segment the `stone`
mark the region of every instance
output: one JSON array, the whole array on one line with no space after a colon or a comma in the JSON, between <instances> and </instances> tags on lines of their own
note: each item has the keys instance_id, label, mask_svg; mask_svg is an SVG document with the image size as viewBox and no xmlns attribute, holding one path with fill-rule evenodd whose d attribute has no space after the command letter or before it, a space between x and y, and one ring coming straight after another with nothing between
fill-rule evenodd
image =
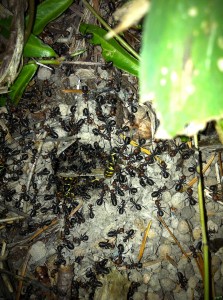
<instances>
[{"instance_id":1,"label":"stone","mask_svg":"<svg viewBox=\"0 0 223 300\"><path fill-rule=\"evenodd\" d=\"M195 210L193 206L187 206L183 208L180 212L182 217L187 218L185 219L190 219L194 216L195 212Z\"/></svg>"},{"instance_id":2,"label":"stone","mask_svg":"<svg viewBox=\"0 0 223 300\"><path fill-rule=\"evenodd\" d=\"M181 234L185 234L189 232L189 230L188 223L184 220L180 220L178 226L177 230L178 228L178 230Z\"/></svg>"},{"instance_id":3,"label":"stone","mask_svg":"<svg viewBox=\"0 0 223 300\"><path fill-rule=\"evenodd\" d=\"M196 286L199 280L197 276L193 275L195 276L191 276L188 280L188 286L192 289L194 289Z\"/></svg>"},{"instance_id":4,"label":"stone","mask_svg":"<svg viewBox=\"0 0 223 300\"><path fill-rule=\"evenodd\" d=\"M176 285L176 283L172 280L168 278L163 278L165 279L161 279L160 282L161 285L163 290L168 292L169 291L173 291L171 290L175 289Z\"/></svg>"},{"instance_id":5,"label":"stone","mask_svg":"<svg viewBox=\"0 0 223 300\"><path fill-rule=\"evenodd\" d=\"M211 261L212 269L212 273L215 274L216 272L216 271L220 269L221 262L220 258L216 255L212 255Z\"/></svg>"},{"instance_id":6,"label":"stone","mask_svg":"<svg viewBox=\"0 0 223 300\"><path fill-rule=\"evenodd\" d=\"M185 205L184 202L185 196L182 192L182 195L181 193L177 193L173 195L171 199L171 202L170 202L172 206L173 207L179 210L183 209Z\"/></svg>"},{"instance_id":7,"label":"stone","mask_svg":"<svg viewBox=\"0 0 223 300\"><path fill-rule=\"evenodd\" d=\"M50 78L52 73L53 72L49 69L45 67L40 67L37 73L37 76L39 80L46 80Z\"/></svg>"},{"instance_id":8,"label":"stone","mask_svg":"<svg viewBox=\"0 0 223 300\"><path fill-rule=\"evenodd\" d=\"M147 299L159 300L160 299L159 295L156 294L151 292L148 292L147 295ZM140 298L143 299L145 298Z\"/></svg>"},{"instance_id":9,"label":"stone","mask_svg":"<svg viewBox=\"0 0 223 300\"><path fill-rule=\"evenodd\" d=\"M200 226L198 226L194 228L193 231L193 236L195 240L199 240L201 237L201 232L202 234Z\"/></svg>"},{"instance_id":10,"label":"stone","mask_svg":"<svg viewBox=\"0 0 223 300\"><path fill-rule=\"evenodd\" d=\"M166 254L168 254L170 257L171 253L171 246L169 245L164 244L160 245L160 246L158 250L159 256L161 258L166 258Z\"/></svg>"},{"instance_id":11,"label":"stone","mask_svg":"<svg viewBox=\"0 0 223 300\"><path fill-rule=\"evenodd\" d=\"M44 258L45 258L47 251L46 253L46 248L45 244L41 241L37 241L36 243L32 245L29 251L30 254L32 258L33 263L34 262L36 262Z\"/></svg>"},{"instance_id":12,"label":"stone","mask_svg":"<svg viewBox=\"0 0 223 300\"><path fill-rule=\"evenodd\" d=\"M218 225L211 220L210 219L207 223L207 226L208 230L215 231L213 232L218 232Z\"/></svg>"}]
</instances>

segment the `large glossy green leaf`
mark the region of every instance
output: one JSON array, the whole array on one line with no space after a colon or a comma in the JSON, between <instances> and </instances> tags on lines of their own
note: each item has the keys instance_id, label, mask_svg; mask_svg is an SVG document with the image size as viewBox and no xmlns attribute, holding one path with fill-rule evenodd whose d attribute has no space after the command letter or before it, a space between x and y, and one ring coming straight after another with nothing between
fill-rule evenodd
<instances>
[{"instance_id":1,"label":"large glossy green leaf","mask_svg":"<svg viewBox=\"0 0 223 300\"><path fill-rule=\"evenodd\" d=\"M37 35L41 33L46 25L53 20L60 16L73 2L73 0L46 0L37 6L36 17L33 29L33 34Z\"/></svg>"},{"instance_id":2,"label":"large glossy green leaf","mask_svg":"<svg viewBox=\"0 0 223 300\"><path fill-rule=\"evenodd\" d=\"M84 34L87 33L93 33L93 37L90 41L92 44L97 45L101 45L102 49L102 54L106 61L112 61L114 65L118 68L119 68L136 76L138 76L139 62L133 57L123 48L114 40L116 39L105 40L104 37L107 32L101 28L97 26L88 24L81 24L80 27L80 32Z\"/></svg>"},{"instance_id":3,"label":"large glossy green leaf","mask_svg":"<svg viewBox=\"0 0 223 300\"><path fill-rule=\"evenodd\" d=\"M214 119L218 119L223 116L223 103L222 99L223 91L223 24L222 20L223 4L223 0L189 0L185 1L167 0L152 0L151 10L145 20L144 29L140 73L141 103L154 97L154 104L160 120L161 124L159 129L160 137L172 137L178 134L194 134L208 121Z\"/></svg>"},{"instance_id":4,"label":"large glossy green leaf","mask_svg":"<svg viewBox=\"0 0 223 300\"><path fill-rule=\"evenodd\" d=\"M53 49L49 46L48 45L43 43L40 39L32 34L31 34L26 44L25 45L23 53L24 57L56 57L57 55Z\"/></svg>"},{"instance_id":5,"label":"large glossy green leaf","mask_svg":"<svg viewBox=\"0 0 223 300\"><path fill-rule=\"evenodd\" d=\"M19 75L15 81L11 86L9 95L11 99L14 104L17 104L22 96L23 93L25 89L29 82L35 74L36 71L38 67L36 64L26 64L28 65L24 65Z\"/></svg>"}]
</instances>

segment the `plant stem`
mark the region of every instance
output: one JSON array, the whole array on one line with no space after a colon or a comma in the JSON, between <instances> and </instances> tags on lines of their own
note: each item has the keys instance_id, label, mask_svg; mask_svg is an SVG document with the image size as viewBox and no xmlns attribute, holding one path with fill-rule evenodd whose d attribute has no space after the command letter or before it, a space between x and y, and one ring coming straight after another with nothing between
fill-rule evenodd
<instances>
[{"instance_id":1,"label":"plant stem","mask_svg":"<svg viewBox=\"0 0 223 300\"><path fill-rule=\"evenodd\" d=\"M110 31L112 29L104 20L94 9L86 0L82 0L84 4L92 13L105 28ZM140 56L139 55L133 48L118 35L116 35L115 38L123 47L137 59L140 60Z\"/></svg>"},{"instance_id":2,"label":"plant stem","mask_svg":"<svg viewBox=\"0 0 223 300\"><path fill-rule=\"evenodd\" d=\"M25 33L24 44L26 43L32 31L35 17L35 1L33 0L29 0L29 4L28 2L29 8L29 17L27 26L25 30Z\"/></svg>"},{"instance_id":3,"label":"plant stem","mask_svg":"<svg viewBox=\"0 0 223 300\"><path fill-rule=\"evenodd\" d=\"M198 180L198 196L199 206L200 216L200 220L202 235L203 250L204 266L204 300L206 300L210 299L209 294L210 296L210 291L209 284L210 280L209 275L210 274L209 269L209 250L208 245L207 230L206 226L205 209L203 193L202 175L201 158L201 154L198 147L198 137L196 134L194 137L196 153L198 162L198 171L199 175Z\"/></svg>"}]
</instances>

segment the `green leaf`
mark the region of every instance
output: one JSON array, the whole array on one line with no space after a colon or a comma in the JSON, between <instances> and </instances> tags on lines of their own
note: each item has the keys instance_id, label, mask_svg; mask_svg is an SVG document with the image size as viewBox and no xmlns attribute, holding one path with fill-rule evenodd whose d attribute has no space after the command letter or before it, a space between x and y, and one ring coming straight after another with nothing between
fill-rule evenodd
<instances>
[{"instance_id":1,"label":"green leaf","mask_svg":"<svg viewBox=\"0 0 223 300\"><path fill-rule=\"evenodd\" d=\"M34 75L35 74L38 67L36 64L26 64L28 65L24 65L19 75L15 81L11 86L9 95L11 99L14 104L17 104L22 96L23 93L30 80L31 80Z\"/></svg>"},{"instance_id":2,"label":"green leaf","mask_svg":"<svg viewBox=\"0 0 223 300\"><path fill-rule=\"evenodd\" d=\"M189 0L185 1L167 0L157 0L152 2L151 9L145 20L143 38L140 72L141 103L154 97L154 104L160 120L159 137L167 138L177 135L193 135L204 126L207 121L219 118L223 116L223 106L221 98L223 91L223 24L222 20L223 0Z\"/></svg>"},{"instance_id":3,"label":"green leaf","mask_svg":"<svg viewBox=\"0 0 223 300\"><path fill-rule=\"evenodd\" d=\"M46 0L37 6L36 17L33 29L33 34L37 35L41 33L46 25L53 20L60 16L73 2L73 0Z\"/></svg>"},{"instance_id":4,"label":"green leaf","mask_svg":"<svg viewBox=\"0 0 223 300\"><path fill-rule=\"evenodd\" d=\"M43 43L40 39L32 34L31 34L26 44L25 45L23 53L24 57L56 57L57 55L53 49L49 46L48 45Z\"/></svg>"},{"instance_id":5,"label":"green leaf","mask_svg":"<svg viewBox=\"0 0 223 300\"><path fill-rule=\"evenodd\" d=\"M114 66L132 74L135 76L138 76L139 62L133 57L123 48L117 43L115 39L105 40L104 37L107 32L101 28L97 26L89 24L81 24L80 27L80 32L83 34L89 33L93 33L93 38L89 41L94 45L101 45L102 49L102 54L105 60L108 61L112 61Z\"/></svg>"}]
</instances>

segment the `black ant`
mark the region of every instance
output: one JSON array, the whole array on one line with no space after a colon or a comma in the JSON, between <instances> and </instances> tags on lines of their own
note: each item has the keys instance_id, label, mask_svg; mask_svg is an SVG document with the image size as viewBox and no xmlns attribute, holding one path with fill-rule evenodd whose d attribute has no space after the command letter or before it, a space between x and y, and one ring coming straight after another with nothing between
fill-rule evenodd
<instances>
[{"instance_id":1,"label":"black ant","mask_svg":"<svg viewBox=\"0 0 223 300\"><path fill-rule=\"evenodd\" d=\"M190 251L192 252L193 258L197 258L198 257L196 252L196 248L192 245L190 246L189 247Z\"/></svg>"},{"instance_id":2,"label":"black ant","mask_svg":"<svg viewBox=\"0 0 223 300\"><path fill-rule=\"evenodd\" d=\"M119 214L123 214L125 212L125 208L126 204L125 200L122 200L121 203L120 207L119 205L118 208Z\"/></svg>"},{"instance_id":3,"label":"black ant","mask_svg":"<svg viewBox=\"0 0 223 300\"><path fill-rule=\"evenodd\" d=\"M175 190L178 192L180 192L183 187L183 185L186 181L186 176L184 175L183 174L177 182L176 187L175 185Z\"/></svg>"},{"instance_id":4,"label":"black ant","mask_svg":"<svg viewBox=\"0 0 223 300\"><path fill-rule=\"evenodd\" d=\"M186 191L186 192L188 196L185 200L187 200L188 199L191 206L192 204L192 206L196 205L197 202L192 195L193 194L193 190L190 188L189 187Z\"/></svg>"},{"instance_id":5,"label":"black ant","mask_svg":"<svg viewBox=\"0 0 223 300\"><path fill-rule=\"evenodd\" d=\"M163 192L167 190L167 187L166 186L162 186L164 187L160 187L157 191L152 192L151 196L153 197L151 198L159 198L157 199L161 198Z\"/></svg>"},{"instance_id":6,"label":"black ant","mask_svg":"<svg viewBox=\"0 0 223 300\"><path fill-rule=\"evenodd\" d=\"M164 211L163 211L159 200L155 200L155 204L157 208L157 215L161 217L164 215Z\"/></svg>"},{"instance_id":7,"label":"black ant","mask_svg":"<svg viewBox=\"0 0 223 300\"><path fill-rule=\"evenodd\" d=\"M92 220L93 219L95 215L93 209L93 205L91 204L88 205L89 209L89 216Z\"/></svg>"},{"instance_id":8,"label":"black ant","mask_svg":"<svg viewBox=\"0 0 223 300\"><path fill-rule=\"evenodd\" d=\"M187 279L181 272L177 272L177 274L180 286L182 289L186 290L188 280Z\"/></svg>"},{"instance_id":9,"label":"black ant","mask_svg":"<svg viewBox=\"0 0 223 300\"><path fill-rule=\"evenodd\" d=\"M117 235L124 232L124 228L119 228L115 230L112 230L107 233L108 237L117 237Z\"/></svg>"},{"instance_id":10,"label":"black ant","mask_svg":"<svg viewBox=\"0 0 223 300\"><path fill-rule=\"evenodd\" d=\"M132 198L130 198L130 202L133 204L132 207L134 206L137 210L141 210L142 208L142 207L139 203L138 205L138 201L136 201Z\"/></svg>"},{"instance_id":11,"label":"black ant","mask_svg":"<svg viewBox=\"0 0 223 300\"><path fill-rule=\"evenodd\" d=\"M134 234L134 230L133 229L129 229L131 230L126 231L126 236L123 238L123 242L127 242L130 238L132 239Z\"/></svg>"},{"instance_id":12,"label":"black ant","mask_svg":"<svg viewBox=\"0 0 223 300\"><path fill-rule=\"evenodd\" d=\"M169 177L170 174L167 172L167 166L165 162L163 161L162 160L160 164L157 165L159 166L161 170L161 174L165 179Z\"/></svg>"}]
</instances>

